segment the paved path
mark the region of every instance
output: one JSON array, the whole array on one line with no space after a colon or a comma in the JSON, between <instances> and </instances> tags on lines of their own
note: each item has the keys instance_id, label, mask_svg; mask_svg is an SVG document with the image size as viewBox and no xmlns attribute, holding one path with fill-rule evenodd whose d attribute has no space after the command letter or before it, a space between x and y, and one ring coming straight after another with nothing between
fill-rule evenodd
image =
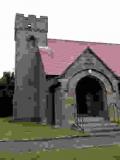
<instances>
[{"instance_id":1,"label":"paved path","mask_svg":"<svg viewBox=\"0 0 120 160\"><path fill-rule=\"evenodd\" d=\"M1 140L0 145L0 151L11 151L16 152L31 151L35 151L44 149L63 148L78 148L89 147L96 146L107 145L116 144L120 144L120 135L115 135L117 136L107 136L85 137L81 137L71 138L51 140L45 141L47 140L40 141L42 140L36 141L29 141L23 142L25 141L20 141L14 142L16 141L2 142Z\"/></svg>"}]
</instances>

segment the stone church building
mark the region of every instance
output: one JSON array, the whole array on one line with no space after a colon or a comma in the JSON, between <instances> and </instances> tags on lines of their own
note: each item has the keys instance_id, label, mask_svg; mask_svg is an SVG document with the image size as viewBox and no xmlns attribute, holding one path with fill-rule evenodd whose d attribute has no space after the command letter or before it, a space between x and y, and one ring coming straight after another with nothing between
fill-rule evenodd
<instances>
[{"instance_id":1,"label":"stone church building","mask_svg":"<svg viewBox=\"0 0 120 160\"><path fill-rule=\"evenodd\" d=\"M16 48L15 67L15 88L13 106L13 116L14 120L23 121L34 121L47 124L68 128L72 125L76 123L77 118L84 117L102 117L104 120L109 121L109 109L112 104L118 108L120 107L120 44L113 44L89 42L75 41L69 40L51 39L47 38L48 26L48 18L44 16L37 18L33 14L26 17L22 14L16 14L15 23L15 44Z\"/></svg>"}]
</instances>

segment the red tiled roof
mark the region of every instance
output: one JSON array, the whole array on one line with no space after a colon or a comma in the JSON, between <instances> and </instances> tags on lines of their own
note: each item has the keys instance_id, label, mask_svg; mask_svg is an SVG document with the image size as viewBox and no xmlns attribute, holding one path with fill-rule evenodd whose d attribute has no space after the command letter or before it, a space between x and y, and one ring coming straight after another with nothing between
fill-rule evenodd
<instances>
[{"instance_id":1,"label":"red tiled roof","mask_svg":"<svg viewBox=\"0 0 120 160\"><path fill-rule=\"evenodd\" d=\"M87 47L88 47L105 63L116 75L120 76L120 44L112 44L102 43L88 42L74 41L66 40L48 39L48 49L40 49L40 52L44 66L44 67L46 74L51 75L60 75L66 70L68 66L76 60L76 58L80 56Z\"/></svg>"}]
</instances>

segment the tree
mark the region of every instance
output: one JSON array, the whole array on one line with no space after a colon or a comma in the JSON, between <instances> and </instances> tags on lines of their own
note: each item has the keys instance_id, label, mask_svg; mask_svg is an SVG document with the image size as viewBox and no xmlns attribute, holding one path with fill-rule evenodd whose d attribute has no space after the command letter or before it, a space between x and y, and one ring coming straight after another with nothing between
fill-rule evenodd
<instances>
[{"instance_id":1,"label":"tree","mask_svg":"<svg viewBox=\"0 0 120 160\"><path fill-rule=\"evenodd\" d=\"M12 104L13 99L14 89L14 78L15 80L14 76L14 72L10 73L12 72L5 72L4 71L3 76L0 80L0 116L8 116L12 115L13 103Z\"/></svg>"}]
</instances>

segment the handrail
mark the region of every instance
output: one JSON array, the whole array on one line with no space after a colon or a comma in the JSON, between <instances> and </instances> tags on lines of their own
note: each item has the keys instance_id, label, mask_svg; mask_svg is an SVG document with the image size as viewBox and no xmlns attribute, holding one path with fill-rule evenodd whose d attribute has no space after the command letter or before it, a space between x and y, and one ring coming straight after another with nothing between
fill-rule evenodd
<instances>
[{"instance_id":1,"label":"handrail","mask_svg":"<svg viewBox=\"0 0 120 160\"><path fill-rule=\"evenodd\" d=\"M83 133L84 131L84 116L81 114L77 114L75 115L76 117L75 116L76 121L75 122L78 128L79 127Z\"/></svg>"},{"instance_id":2,"label":"handrail","mask_svg":"<svg viewBox=\"0 0 120 160\"><path fill-rule=\"evenodd\" d=\"M75 105L74 116L75 121L75 125L81 129L81 131L85 132L84 131L84 116L82 114L78 114L77 111L77 105Z\"/></svg>"}]
</instances>

